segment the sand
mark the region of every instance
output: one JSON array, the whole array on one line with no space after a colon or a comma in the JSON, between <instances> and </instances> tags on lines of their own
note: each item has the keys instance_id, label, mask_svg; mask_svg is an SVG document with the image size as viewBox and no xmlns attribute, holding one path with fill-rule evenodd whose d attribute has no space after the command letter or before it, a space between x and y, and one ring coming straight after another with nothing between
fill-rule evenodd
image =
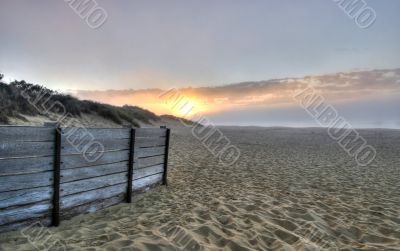
<instances>
[{"instance_id":1,"label":"sand","mask_svg":"<svg viewBox=\"0 0 400 251\"><path fill-rule=\"evenodd\" d=\"M122 204L94 213L77 217L63 222L59 228L49 228L52 240L63 240L68 250L266 250L400 250L400 131L391 130L370 130L362 131L369 143L377 148L377 159L369 167L358 167L353 158L349 156L331 140L323 129L249 128L224 128L223 132L242 152L238 162L230 167L223 167L214 156L185 130L175 130L172 136L169 179L169 186L157 188L136 199L134 204ZM34 246L18 232L0 235L0 250L35 250Z\"/></svg>"}]
</instances>

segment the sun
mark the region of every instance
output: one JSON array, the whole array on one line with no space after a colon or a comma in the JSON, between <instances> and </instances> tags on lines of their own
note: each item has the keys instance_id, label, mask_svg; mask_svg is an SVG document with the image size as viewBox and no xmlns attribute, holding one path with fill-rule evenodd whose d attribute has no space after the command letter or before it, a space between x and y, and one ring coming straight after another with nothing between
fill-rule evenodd
<instances>
[{"instance_id":1,"label":"sun","mask_svg":"<svg viewBox=\"0 0 400 251\"><path fill-rule=\"evenodd\" d=\"M194 112L195 106L193 102L188 102L182 106L179 110L180 115L189 115Z\"/></svg>"},{"instance_id":2,"label":"sun","mask_svg":"<svg viewBox=\"0 0 400 251\"><path fill-rule=\"evenodd\" d=\"M175 114L178 116L183 117L187 117L193 115L196 111L197 108L194 101L190 100L185 100L184 102L180 102L176 107L174 110Z\"/></svg>"},{"instance_id":3,"label":"sun","mask_svg":"<svg viewBox=\"0 0 400 251\"><path fill-rule=\"evenodd\" d=\"M175 104L173 108L173 114L176 116L183 117L189 119L196 114L204 112L206 108L203 103L204 102L201 102L195 98L191 97L185 97Z\"/></svg>"}]
</instances>

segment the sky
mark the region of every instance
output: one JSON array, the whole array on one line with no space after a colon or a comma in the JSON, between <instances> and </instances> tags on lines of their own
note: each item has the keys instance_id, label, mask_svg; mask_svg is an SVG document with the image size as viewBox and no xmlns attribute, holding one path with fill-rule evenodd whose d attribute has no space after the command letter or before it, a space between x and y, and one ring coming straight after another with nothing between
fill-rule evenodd
<instances>
[{"instance_id":1,"label":"sky","mask_svg":"<svg viewBox=\"0 0 400 251\"><path fill-rule=\"evenodd\" d=\"M39 1L21 0L1 0L0 5L0 72L5 74L5 80L22 79L54 89L74 93L80 97L89 97L100 101L118 104L128 103L151 109L144 100L140 102L121 96L116 96L115 91L182 88L211 88L229 85L224 89L228 93L230 83L265 81L272 79L303 78L307 76L324 76L341 72L352 72L400 68L400 14L400 0L365 0L366 5L376 12L376 21L368 29L361 29L334 0L196 0L120 0L114 1L96 0L96 4L108 14L105 24L94 30L70 7L69 2L78 0L43 0ZM270 114L287 114L286 119L274 116L274 121L255 119L264 109L260 105L247 107L243 114L232 114L232 109L218 109L222 107L229 107L231 103L220 104L217 109L209 103L206 112L220 124L248 124L267 125L292 124L299 120L289 115L300 111L282 111L283 107L272 109L267 101ZM369 126L391 124L397 124L390 112L387 118L380 118L378 123L372 114L359 119L359 124ZM381 110L393 109L393 103L378 101ZM368 96L361 100L354 98L355 107L362 107L361 102L368 102ZM345 110L350 111L348 116L356 118L360 112L355 108ZM232 98L218 97L232 103ZM260 93L268 96L272 93ZM154 112L162 113L162 109Z\"/></svg>"},{"instance_id":2,"label":"sky","mask_svg":"<svg viewBox=\"0 0 400 251\"><path fill-rule=\"evenodd\" d=\"M347 72L325 75L312 75L300 78L290 78L251 82L244 82L236 84L213 87L181 88L173 88L168 90L158 89L132 90L116 90L96 91L84 90L76 91L74 95L84 99L103 101L119 106L135 101L144 107L160 114L171 114L196 121L205 116L210 123L221 125L311 127L320 126L318 118L324 114L325 107L331 106L336 110L337 118L341 117L347 120L355 128L400 128L400 67L399 69ZM311 116L307 111L320 106L321 115ZM317 97L323 100L321 103Z\"/></svg>"}]
</instances>

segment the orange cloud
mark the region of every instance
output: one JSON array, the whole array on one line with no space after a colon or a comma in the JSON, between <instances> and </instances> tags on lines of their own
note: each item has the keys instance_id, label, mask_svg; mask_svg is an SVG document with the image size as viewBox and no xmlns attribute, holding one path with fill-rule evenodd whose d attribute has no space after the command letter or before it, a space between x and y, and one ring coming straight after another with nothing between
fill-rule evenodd
<instances>
[{"instance_id":1,"label":"orange cloud","mask_svg":"<svg viewBox=\"0 0 400 251\"><path fill-rule=\"evenodd\" d=\"M272 80L256 82L246 82L237 84L215 87L187 88L176 89L189 105L185 106L180 110L166 105L160 97L167 91L159 89L128 90L88 91L76 91L74 94L82 99L88 99L120 106L127 104L132 105L136 105L150 110L158 114L168 114L181 115L188 112L188 107L192 107L190 112L209 113L214 113L223 111L242 110L252 107L263 106L269 106L282 107L294 105L293 98L293 94L311 85L327 99L331 102L339 101L344 102L366 99L380 95L400 93L400 69L393 70L382 70L341 73L319 76L308 76L303 78Z\"/></svg>"}]
</instances>

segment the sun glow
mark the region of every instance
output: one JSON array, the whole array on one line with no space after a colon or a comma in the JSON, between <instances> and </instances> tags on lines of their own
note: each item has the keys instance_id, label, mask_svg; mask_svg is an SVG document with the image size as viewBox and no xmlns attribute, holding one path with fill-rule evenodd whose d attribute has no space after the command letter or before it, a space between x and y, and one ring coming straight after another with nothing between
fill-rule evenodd
<instances>
[{"instance_id":1,"label":"sun glow","mask_svg":"<svg viewBox=\"0 0 400 251\"><path fill-rule=\"evenodd\" d=\"M200 102L196 101L195 99L187 98L181 102L177 103L173 110L174 115L181 117L189 118L194 115L202 111L204 111L204 107L200 106Z\"/></svg>"}]
</instances>

